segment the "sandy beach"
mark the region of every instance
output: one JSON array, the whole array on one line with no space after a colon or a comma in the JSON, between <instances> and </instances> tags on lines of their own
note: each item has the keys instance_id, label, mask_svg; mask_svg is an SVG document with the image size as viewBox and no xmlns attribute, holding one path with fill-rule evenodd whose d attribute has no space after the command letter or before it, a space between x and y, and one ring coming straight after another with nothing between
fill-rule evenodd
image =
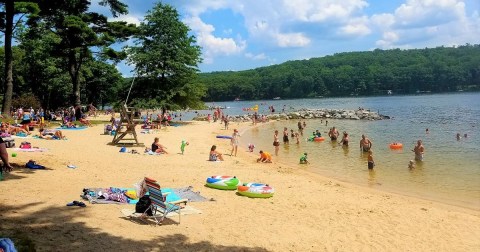
<instances>
[{"instance_id":1,"label":"sandy beach","mask_svg":"<svg viewBox=\"0 0 480 252\"><path fill-rule=\"evenodd\" d=\"M10 162L20 168L31 158L49 169L43 170L17 168L0 180L0 237L11 237L17 240L31 240L38 251L404 251L477 251L480 247L480 211L374 190L334 180L277 162L270 164L256 164L258 148L253 154L246 151L246 143L241 141L237 157L230 157L230 141L215 138L216 135L231 135L234 127L242 131L252 128L251 123L232 124L227 132L220 123L192 122L186 126L162 128L151 134L138 134L141 141L148 147L156 136L171 154L155 156L141 154L119 153L119 148L107 145L113 137L103 135L103 124L83 130L63 132L69 140L16 139L17 146L23 141L29 141L34 146L49 149L40 153L17 152L17 157L10 157ZM203 213L183 216L180 224L176 225L177 218L168 219L160 226L150 225L129 221L120 211L126 208L134 209L135 205L113 204L88 204L85 208L65 206L68 202L79 200L83 187L130 187L146 176L157 179L163 187L176 188L191 186L210 201L187 203ZM253 199L236 195L234 191L223 191L204 187L206 178L213 175L235 175L243 182L264 182L276 188L274 197L267 199ZM207 162L209 149L214 143L224 155L225 162ZM184 155L179 155L181 139L189 141ZM67 164L75 164L76 169L67 168ZM132 148L143 154L143 148Z\"/></svg>"}]
</instances>

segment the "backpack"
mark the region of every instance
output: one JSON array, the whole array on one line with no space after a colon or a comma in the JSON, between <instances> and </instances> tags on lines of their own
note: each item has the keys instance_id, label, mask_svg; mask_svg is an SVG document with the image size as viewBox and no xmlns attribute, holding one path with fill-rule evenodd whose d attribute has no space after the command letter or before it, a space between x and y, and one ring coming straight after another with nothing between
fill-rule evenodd
<instances>
[{"instance_id":1,"label":"backpack","mask_svg":"<svg viewBox=\"0 0 480 252\"><path fill-rule=\"evenodd\" d=\"M135 212L138 213L145 213L145 210L148 216L152 216L153 215L152 211L150 207L151 203L151 200L148 195L143 195L136 204L135 208Z\"/></svg>"}]
</instances>

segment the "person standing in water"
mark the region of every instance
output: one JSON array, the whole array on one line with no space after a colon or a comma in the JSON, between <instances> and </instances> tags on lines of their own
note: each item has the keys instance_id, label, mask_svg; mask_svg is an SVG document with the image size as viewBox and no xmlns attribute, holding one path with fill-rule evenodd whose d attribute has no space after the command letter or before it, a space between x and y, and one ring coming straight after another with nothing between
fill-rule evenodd
<instances>
[{"instance_id":1,"label":"person standing in water","mask_svg":"<svg viewBox=\"0 0 480 252\"><path fill-rule=\"evenodd\" d=\"M360 149L364 152L368 152L372 147L372 142L364 135L362 135L362 139L360 141Z\"/></svg>"},{"instance_id":2,"label":"person standing in water","mask_svg":"<svg viewBox=\"0 0 480 252\"><path fill-rule=\"evenodd\" d=\"M279 134L278 130L275 130L274 136L274 140L273 145L275 148L275 155L278 156L279 144L280 146L279 139L278 134Z\"/></svg>"},{"instance_id":3,"label":"person standing in water","mask_svg":"<svg viewBox=\"0 0 480 252\"><path fill-rule=\"evenodd\" d=\"M368 169L373 169L375 165L373 158L373 151L371 150L367 151L369 152L368 157Z\"/></svg>"},{"instance_id":4,"label":"person standing in water","mask_svg":"<svg viewBox=\"0 0 480 252\"><path fill-rule=\"evenodd\" d=\"M339 135L339 134L338 130L334 127L332 128L331 128L328 134L329 138L330 136L331 141L336 141Z\"/></svg>"},{"instance_id":5,"label":"person standing in water","mask_svg":"<svg viewBox=\"0 0 480 252\"><path fill-rule=\"evenodd\" d=\"M303 136L303 127L301 122L299 120L298 125L298 129L301 135Z\"/></svg>"},{"instance_id":6,"label":"person standing in water","mask_svg":"<svg viewBox=\"0 0 480 252\"><path fill-rule=\"evenodd\" d=\"M283 135L283 140L284 144L288 144L289 143L288 130L285 126L284 128Z\"/></svg>"},{"instance_id":7,"label":"person standing in water","mask_svg":"<svg viewBox=\"0 0 480 252\"><path fill-rule=\"evenodd\" d=\"M412 151L415 153L415 160L419 161L423 161L424 149L424 147L422 143L422 140L418 140L417 143L417 144Z\"/></svg>"},{"instance_id":8,"label":"person standing in water","mask_svg":"<svg viewBox=\"0 0 480 252\"><path fill-rule=\"evenodd\" d=\"M348 138L348 133L345 131L344 130L342 139L339 144L339 145L343 144L343 147L348 147L349 137Z\"/></svg>"}]
</instances>

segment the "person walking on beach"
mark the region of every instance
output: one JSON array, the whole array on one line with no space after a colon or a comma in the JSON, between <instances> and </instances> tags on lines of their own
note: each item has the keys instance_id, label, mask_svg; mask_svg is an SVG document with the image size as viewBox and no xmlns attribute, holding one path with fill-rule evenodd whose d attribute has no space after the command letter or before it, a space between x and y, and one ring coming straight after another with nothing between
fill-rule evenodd
<instances>
[{"instance_id":1,"label":"person walking on beach","mask_svg":"<svg viewBox=\"0 0 480 252\"><path fill-rule=\"evenodd\" d=\"M283 135L283 142L284 144L288 144L289 143L288 130L285 126L284 128Z\"/></svg>"},{"instance_id":2,"label":"person walking on beach","mask_svg":"<svg viewBox=\"0 0 480 252\"><path fill-rule=\"evenodd\" d=\"M362 134L362 139L360 141L360 149L364 151L362 152L367 152L371 149L372 145L372 143L366 136Z\"/></svg>"},{"instance_id":3,"label":"person walking on beach","mask_svg":"<svg viewBox=\"0 0 480 252\"><path fill-rule=\"evenodd\" d=\"M273 145L275 148L275 155L278 156L279 144L280 146L279 139L278 134L279 134L278 130L275 130L274 135L274 140Z\"/></svg>"},{"instance_id":4,"label":"person walking on beach","mask_svg":"<svg viewBox=\"0 0 480 252\"><path fill-rule=\"evenodd\" d=\"M232 156L235 151L235 157L237 154L237 153L239 142L239 138L240 136L237 129L234 129L234 133L232 135L231 142L232 148L230 157L231 156Z\"/></svg>"},{"instance_id":5,"label":"person walking on beach","mask_svg":"<svg viewBox=\"0 0 480 252\"><path fill-rule=\"evenodd\" d=\"M332 128L331 128L328 134L329 138L330 136L331 141L336 141L339 135L339 134L338 130L334 127Z\"/></svg>"},{"instance_id":6,"label":"person walking on beach","mask_svg":"<svg viewBox=\"0 0 480 252\"><path fill-rule=\"evenodd\" d=\"M423 161L424 149L424 147L422 143L422 140L418 140L417 143L417 144L412 151L415 153L415 160L419 161Z\"/></svg>"}]
</instances>

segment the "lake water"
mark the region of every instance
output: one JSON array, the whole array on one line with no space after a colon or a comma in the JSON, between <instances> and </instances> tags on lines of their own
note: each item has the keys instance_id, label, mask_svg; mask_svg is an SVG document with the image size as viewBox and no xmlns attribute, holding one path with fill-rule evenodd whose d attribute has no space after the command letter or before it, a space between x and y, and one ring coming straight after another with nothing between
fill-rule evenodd
<instances>
[{"instance_id":1,"label":"lake water","mask_svg":"<svg viewBox=\"0 0 480 252\"><path fill-rule=\"evenodd\" d=\"M259 113L268 113L268 106L273 105L278 112L282 111L284 104L287 111L303 108L319 108L356 109L360 107L391 116L391 120L371 121L339 120L330 119L327 127L324 119L301 120L306 122L305 135L297 146L291 139L289 145L281 144L279 154L274 160L302 169L360 185L417 197L444 202L476 209L480 209L480 93L456 93L452 94L356 98L332 98L289 100L222 102L206 104L229 107L223 111L230 115L244 114L243 108L259 105ZM261 149L274 154L273 133L275 129L279 130L281 138L283 127L297 131L298 119L288 121L279 121L249 130L243 133L240 143L246 147L249 142L256 145L255 153ZM305 140L306 136L317 129L325 136L329 128L334 126L341 132L346 131L350 134L350 146L346 149L328 140L321 142L309 142ZM374 158L376 165L373 171L367 169L367 157L359 149L359 142L363 133L373 141ZM418 138L424 141L425 151L424 161L416 163L416 169L408 170L408 162L414 158L412 150ZM301 165L297 162L303 152L308 152L311 165ZM391 150L388 144L392 142L401 142L404 146L402 150ZM455 133L460 133L463 137L457 141ZM430 131L426 135L426 127Z\"/></svg>"}]
</instances>

